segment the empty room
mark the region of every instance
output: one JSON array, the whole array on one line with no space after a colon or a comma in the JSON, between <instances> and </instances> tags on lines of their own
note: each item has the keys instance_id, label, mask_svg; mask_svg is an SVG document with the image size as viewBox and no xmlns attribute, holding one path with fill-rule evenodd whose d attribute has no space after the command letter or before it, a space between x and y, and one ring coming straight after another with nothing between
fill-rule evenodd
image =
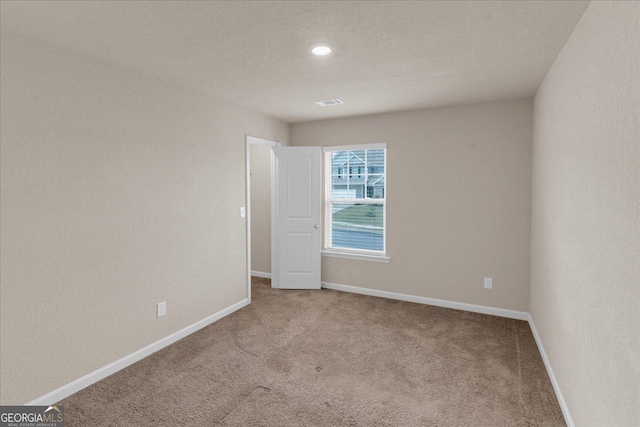
<instances>
[{"instance_id":1,"label":"empty room","mask_svg":"<svg viewBox=\"0 0 640 427\"><path fill-rule=\"evenodd\" d=\"M0 427L127 426L537 426L640 427L640 1L12 1L0 0Z\"/></svg>"}]
</instances>

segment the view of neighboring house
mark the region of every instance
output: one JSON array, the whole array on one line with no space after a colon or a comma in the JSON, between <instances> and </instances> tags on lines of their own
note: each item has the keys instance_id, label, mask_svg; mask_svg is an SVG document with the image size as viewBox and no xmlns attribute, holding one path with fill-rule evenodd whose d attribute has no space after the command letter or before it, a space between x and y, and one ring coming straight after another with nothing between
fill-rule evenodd
<instances>
[{"instance_id":1,"label":"view of neighboring house","mask_svg":"<svg viewBox=\"0 0 640 427\"><path fill-rule=\"evenodd\" d=\"M384 251L384 224L385 172L385 149L363 149L360 150L331 151L331 193L329 197L332 215L328 220L328 226L331 231L330 239L327 243L327 247L358 249L376 251Z\"/></svg>"},{"instance_id":2,"label":"view of neighboring house","mask_svg":"<svg viewBox=\"0 0 640 427\"><path fill-rule=\"evenodd\" d=\"M357 150L353 151L338 151L333 154L332 161L332 183L333 197L338 198L342 197L351 199L362 198L384 198L385 187L384 170L384 150Z\"/></svg>"}]
</instances>

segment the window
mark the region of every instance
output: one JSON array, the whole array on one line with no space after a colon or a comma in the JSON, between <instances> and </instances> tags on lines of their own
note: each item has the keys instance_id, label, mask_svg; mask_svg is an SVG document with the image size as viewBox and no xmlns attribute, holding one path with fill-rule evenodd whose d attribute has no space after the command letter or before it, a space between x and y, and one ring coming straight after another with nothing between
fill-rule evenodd
<instances>
[{"instance_id":1,"label":"window","mask_svg":"<svg viewBox=\"0 0 640 427\"><path fill-rule=\"evenodd\" d=\"M332 252L345 252L376 256L385 256L386 249L386 144L368 144L342 147L325 147L325 250Z\"/></svg>"}]
</instances>

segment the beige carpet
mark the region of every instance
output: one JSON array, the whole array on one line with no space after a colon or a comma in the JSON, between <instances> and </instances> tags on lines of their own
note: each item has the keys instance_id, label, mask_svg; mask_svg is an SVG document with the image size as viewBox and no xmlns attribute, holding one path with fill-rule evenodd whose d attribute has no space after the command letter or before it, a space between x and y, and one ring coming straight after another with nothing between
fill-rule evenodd
<instances>
[{"instance_id":1,"label":"beige carpet","mask_svg":"<svg viewBox=\"0 0 640 427\"><path fill-rule=\"evenodd\" d=\"M253 304L62 401L68 426L213 426L549 426L564 425L561 412L532 335L526 322L328 290L314 291L277 291L270 288L268 280L253 278Z\"/></svg>"}]
</instances>

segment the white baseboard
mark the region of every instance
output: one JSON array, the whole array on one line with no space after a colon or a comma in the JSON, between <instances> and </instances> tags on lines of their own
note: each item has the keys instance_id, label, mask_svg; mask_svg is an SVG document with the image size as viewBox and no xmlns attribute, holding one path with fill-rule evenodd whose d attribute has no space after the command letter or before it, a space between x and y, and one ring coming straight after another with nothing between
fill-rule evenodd
<instances>
[{"instance_id":1,"label":"white baseboard","mask_svg":"<svg viewBox=\"0 0 640 427\"><path fill-rule=\"evenodd\" d=\"M253 271L252 269L251 274L253 276L263 278L271 278L271 273L257 271Z\"/></svg>"},{"instance_id":2,"label":"white baseboard","mask_svg":"<svg viewBox=\"0 0 640 427\"><path fill-rule=\"evenodd\" d=\"M558 401L560 406L566 423L568 427L575 427L575 425L570 414L567 404L554 373L552 367L534 323L533 318L529 314L529 324L536 343L550 379Z\"/></svg>"},{"instance_id":3,"label":"white baseboard","mask_svg":"<svg viewBox=\"0 0 640 427\"><path fill-rule=\"evenodd\" d=\"M491 307L451 301L424 297L392 292L359 287L326 282L322 282L322 287L324 288L347 292L392 299L422 304L479 313L521 320L529 321L529 313L525 312Z\"/></svg>"},{"instance_id":4,"label":"white baseboard","mask_svg":"<svg viewBox=\"0 0 640 427\"><path fill-rule=\"evenodd\" d=\"M69 396L146 357L195 332L250 304L247 298L197 322L161 339L147 346L117 360L61 387L29 402L25 405L51 405Z\"/></svg>"}]
</instances>

